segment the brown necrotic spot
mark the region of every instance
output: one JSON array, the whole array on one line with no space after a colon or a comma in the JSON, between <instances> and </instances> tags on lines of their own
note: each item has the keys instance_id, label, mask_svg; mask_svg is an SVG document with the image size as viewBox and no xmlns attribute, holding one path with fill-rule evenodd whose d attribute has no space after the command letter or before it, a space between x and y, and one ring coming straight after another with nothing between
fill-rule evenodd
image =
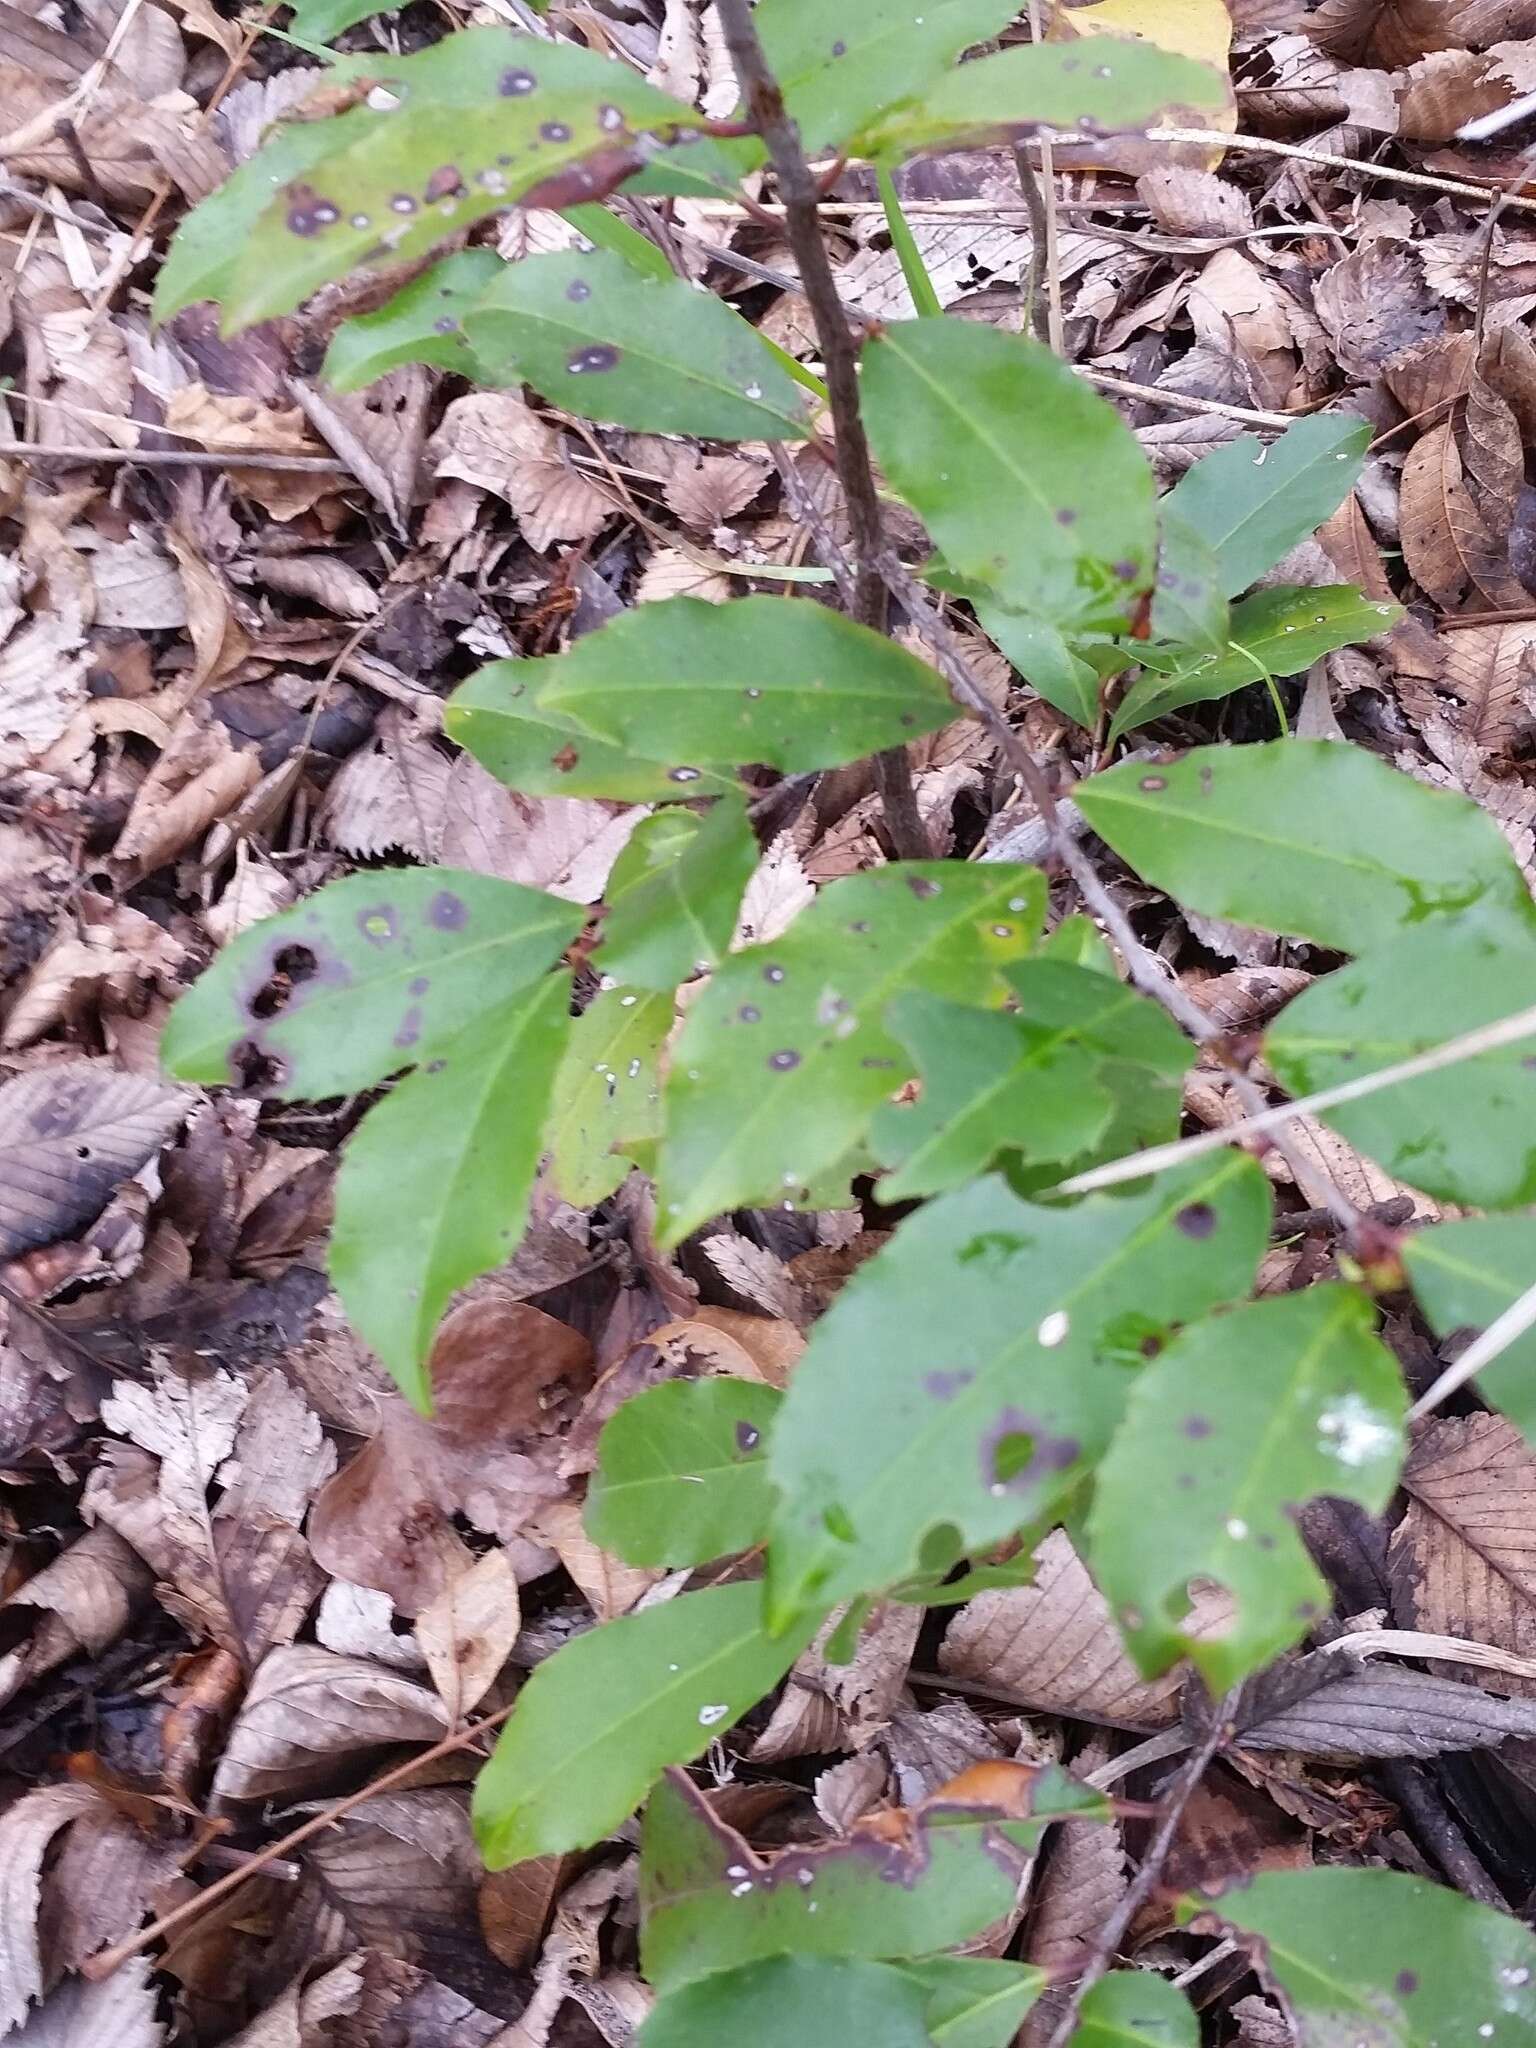
<instances>
[{"instance_id":1,"label":"brown necrotic spot","mask_svg":"<svg viewBox=\"0 0 1536 2048\"><path fill-rule=\"evenodd\" d=\"M578 765L580 758L578 750L571 743L567 743L551 756L551 764L559 773L568 774Z\"/></svg>"},{"instance_id":2,"label":"brown necrotic spot","mask_svg":"<svg viewBox=\"0 0 1536 2048\"><path fill-rule=\"evenodd\" d=\"M340 217L337 207L308 184L298 183L288 187L286 223L288 230L296 235L306 237L316 234L337 221Z\"/></svg>"},{"instance_id":3,"label":"brown necrotic spot","mask_svg":"<svg viewBox=\"0 0 1536 2048\"><path fill-rule=\"evenodd\" d=\"M461 169L453 164L443 164L434 168L428 178L424 193L425 200L430 203L458 195L466 189Z\"/></svg>"},{"instance_id":4,"label":"brown necrotic spot","mask_svg":"<svg viewBox=\"0 0 1536 2048\"><path fill-rule=\"evenodd\" d=\"M1124 582L1132 582L1136 580L1140 573L1138 564L1130 560L1122 560L1112 564L1112 573L1120 580Z\"/></svg>"},{"instance_id":5,"label":"brown necrotic spot","mask_svg":"<svg viewBox=\"0 0 1536 2048\"><path fill-rule=\"evenodd\" d=\"M909 875L905 878L908 887L913 896L921 900L932 898L940 894L940 885L928 877L920 875Z\"/></svg>"},{"instance_id":6,"label":"brown necrotic spot","mask_svg":"<svg viewBox=\"0 0 1536 2048\"><path fill-rule=\"evenodd\" d=\"M391 197L389 204L392 212L401 215L411 215L417 210L417 202L412 195L404 193L397 193Z\"/></svg>"},{"instance_id":7,"label":"brown necrotic spot","mask_svg":"<svg viewBox=\"0 0 1536 2048\"><path fill-rule=\"evenodd\" d=\"M433 322L433 331L441 335L449 335L458 332L459 323L450 316L441 316Z\"/></svg>"},{"instance_id":8,"label":"brown necrotic spot","mask_svg":"<svg viewBox=\"0 0 1536 2048\"><path fill-rule=\"evenodd\" d=\"M843 58L847 53L847 44L842 40L836 40L831 47L831 55L835 58Z\"/></svg>"},{"instance_id":9,"label":"brown necrotic spot","mask_svg":"<svg viewBox=\"0 0 1536 2048\"><path fill-rule=\"evenodd\" d=\"M572 130L567 124L556 121L542 123L539 130L541 138L553 143L563 143L572 140Z\"/></svg>"},{"instance_id":10,"label":"brown necrotic spot","mask_svg":"<svg viewBox=\"0 0 1536 2048\"><path fill-rule=\"evenodd\" d=\"M777 1051L770 1055L767 1064L774 1071L788 1071L798 1067L801 1061L801 1055L796 1049L786 1048Z\"/></svg>"},{"instance_id":11,"label":"brown necrotic spot","mask_svg":"<svg viewBox=\"0 0 1536 2048\"><path fill-rule=\"evenodd\" d=\"M445 890L440 892L432 899L428 913L430 924L441 930L459 930L468 922L468 909L462 897L453 892Z\"/></svg>"},{"instance_id":12,"label":"brown necrotic spot","mask_svg":"<svg viewBox=\"0 0 1536 2048\"><path fill-rule=\"evenodd\" d=\"M397 935L398 927L394 911L389 905L380 903L358 912L357 922L358 928L364 938L374 945L384 945L390 943Z\"/></svg>"},{"instance_id":13,"label":"brown necrotic spot","mask_svg":"<svg viewBox=\"0 0 1536 2048\"><path fill-rule=\"evenodd\" d=\"M1076 522L1078 514L1075 509L1068 507L1061 507L1056 510L1055 515L1056 522L1063 527L1071 526Z\"/></svg>"},{"instance_id":14,"label":"brown necrotic spot","mask_svg":"<svg viewBox=\"0 0 1536 2048\"><path fill-rule=\"evenodd\" d=\"M1207 1437L1212 1433L1212 1425L1209 1419L1201 1415L1193 1414L1185 1418L1182 1428L1184 1436L1198 1441Z\"/></svg>"},{"instance_id":15,"label":"brown necrotic spot","mask_svg":"<svg viewBox=\"0 0 1536 2048\"><path fill-rule=\"evenodd\" d=\"M568 300L575 303L583 303L592 297L592 286L584 279L576 278L567 286L565 295Z\"/></svg>"},{"instance_id":16,"label":"brown necrotic spot","mask_svg":"<svg viewBox=\"0 0 1536 2048\"><path fill-rule=\"evenodd\" d=\"M1217 1224L1216 1212L1207 1202L1195 1202L1184 1206L1175 1214L1175 1224L1182 1234L1196 1240L1202 1240L1212 1236Z\"/></svg>"},{"instance_id":17,"label":"brown necrotic spot","mask_svg":"<svg viewBox=\"0 0 1536 2048\"><path fill-rule=\"evenodd\" d=\"M925 1375L923 1382L925 1390L936 1400L943 1402L950 1400L972 1382L974 1374L966 1369L933 1371Z\"/></svg>"},{"instance_id":18,"label":"brown necrotic spot","mask_svg":"<svg viewBox=\"0 0 1536 2048\"><path fill-rule=\"evenodd\" d=\"M743 1004L738 1011L739 1020L750 1024L755 1024L761 1020L761 1011L757 1006L750 1004Z\"/></svg>"},{"instance_id":19,"label":"brown necrotic spot","mask_svg":"<svg viewBox=\"0 0 1536 2048\"><path fill-rule=\"evenodd\" d=\"M780 966L771 964L764 967L763 972L763 978L768 982L775 985L782 983L785 979L785 970Z\"/></svg>"},{"instance_id":20,"label":"brown necrotic spot","mask_svg":"<svg viewBox=\"0 0 1536 2048\"><path fill-rule=\"evenodd\" d=\"M400 1025L393 1038L394 1047L404 1050L413 1046L420 1040L422 1025L422 1014L418 1005L411 1005L405 1012Z\"/></svg>"},{"instance_id":21,"label":"brown necrotic spot","mask_svg":"<svg viewBox=\"0 0 1536 2048\"><path fill-rule=\"evenodd\" d=\"M420 997L426 994L430 987L430 977L423 975L413 977L408 987L408 993L413 997Z\"/></svg>"},{"instance_id":22,"label":"brown necrotic spot","mask_svg":"<svg viewBox=\"0 0 1536 2048\"><path fill-rule=\"evenodd\" d=\"M499 82L499 92L502 97L526 97L537 89L537 80L534 73L524 68L511 68L502 73Z\"/></svg>"},{"instance_id":23,"label":"brown necrotic spot","mask_svg":"<svg viewBox=\"0 0 1536 2048\"><path fill-rule=\"evenodd\" d=\"M983 1479L992 1493L1024 1493L1042 1476L1067 1470L1079 1458L1081 1447L1077 1439L1055 1435L1041 1419L1009 1406L1002 1411L981 1437L980 1460Z\"/></svg>"},{"instance_id":24,"label":"brown necrotic spot","mask_svg":"<svg viewBox=\"0 0 1536 2048\"><path fill-rule=\"evenodd\" d=\"M1418 1974L1411 1970L1403 1969L1398 1972L1394 1981L1394 1988L1400 1995L1407 1996L1417 1992L1419 1982Z\"/></svg>"},{"instance_id":25,"label":"brown necrotic spot","mask_svg":"<svg viewBox=\"0 0 1536 2048\"><path fill-rule=\"evenodd\" d=\"M591 344L573 352L567 362L568 371L574 375L609 372L614 369L621 360L621 350L609 344Z\"/></svg>"},{"instance_id":26,"label":"brown necrotic spot","mask_svg":"<svg viewBox=\"0 0 1536 2048\"><path fill-rule=\"evenodd\" d=\"M761 1439L761 1433L756 1427L745 1421L738 1421L735 1426L735 1438L738 1450L743 1454L749 1454L757 1448Z\"/></svg>"},{"instance_id":27,"label":"brown necrotic spot","mask_svg":"<svg viewBox=\"0 0 1536 2048\"><path fill-rule=\"evenodd\" d=\"M1138 786L1144 793L1156 793L1164 791L1168 787L1166 778L1158 775L1148 775L1141 778Z\"/></svg>"},{"instance_id":28,"label":"brown necrotic spot","mask_svg":"<svg viewBox=\"0 0 1536 2048\"><path fill-rule=\"evenodd\" d=\"M625 126L625 117L621 109L612 104L603 104L598 111L599 127L606 132L616 132Z\"/></svg>"}]
</instances>

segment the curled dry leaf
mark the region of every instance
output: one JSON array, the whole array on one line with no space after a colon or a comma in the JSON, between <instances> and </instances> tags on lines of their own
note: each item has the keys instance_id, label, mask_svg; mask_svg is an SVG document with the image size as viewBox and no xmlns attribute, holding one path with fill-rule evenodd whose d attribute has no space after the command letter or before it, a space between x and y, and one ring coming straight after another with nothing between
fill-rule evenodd
<instances>
[{"instance_id":1,"label":"curled dry leaf","mask_svg":"<svg viewBox=\"0 0 1536 2048\"><path fill-rule=\"evenodd\" d=\"M467 1794L461 1788L442 1786L380 1795L312 1841L304 1851L303 1862L325 1908L342 1916L347 1938L448 1974L441 1959L470 1951L464 1935L474 1922L476 1887L483 1872L469 1823Z\"/></svg>"},{"instance_id":2,"label":"curled dry leaf","mask_svg":"<svg viewBox=\"0 0 1536 2048\"><path fill-rule=\"evenodd\" d=\"M232 1727L213 1779L212 1808L321 1789L379 1750L401 1743L431 1744L447 1733L447 1719L438 1697L425 1687L372 1664L303 1644L270 1650L258 1670Z\"/></svg>"},{"instance_id":3,"label":"curled dry leaf","mask_svg":"<svg viewBox=\"0 0 1536 2048\"><path fill-rule=\"evenodd\" d=\"M192 1100L186 1091L118 1072L105 1062L70 1061L38 1069L0 1084L0 1258L57 1241L97 1217L117 1188L149 1160L186 1114Z\"/></svg>"},{"instance_id":4,"label":"curled dry leaf","mask_svg":"<svg viewBox=\"0 0 1536 2048\"><path fill-rule=\"evenodd\" d=\"M541 1508L564 1494L551 1433L563 1423L569 1389L583 1389L592 1375L591 1350L585 1339L567 1326L492 1286L452 1311L441 1326L433 1353L434 1416L428 1421L395 1394L383 1398L378 1434L322 1489L311 1517L310 1540L322 1567L356 1584L385 1591L402 1614L415 1615L431 1603L470 1559L452 1520L461 1513L479 1530L509 1541Z\"/></svg>"},{"instance_id":5,"label":"curled dry leaf","mask_svg":"<svg viewBox=\"0 0 1536 2048\"><path fill-rule=\"evenodd\" d=\"M171 988L186 953L180 942L141 912L87 889L78 894L75 920L64 922L17 989L0 1036L0 1044L12 1050L32 1045L61 1023L74 1023L99 1015L103 1021L123 1010L139 1014L153 991Z\"/></svg>"},{"instance_id":6,"label":"curled dry leaf","mask_svg":"<svg viewBox=\"0 0 1536 2048\"><path fill-rule=\"evenodd\" d=\"M108 1527L94 1528L6 1598L0 1610L7 1615L10 1637L21 1636L0 1660L0 1703L83 1650L98 1656L120 1638L133 1618L149 1601L153 1576L134 1550Z\"/></svg>"},{"instance_id":7,"label":"curled dry leaf","mask_svg":"<svg viewBox=\"0 0 1536 2048\"><path fill-rule=\"evenodd\" d=\"M581 1859L573 1855L536 1857L486 1875L479 1886L477 1905L480 1930L491 1953L510 1968L523 1968L537 1954L556 1901L580 1871Z\"/></svg>"},{"instance_id":8,"label":"curled dry leaf","mask_svg":"<svg viewBox=\"0 0 1536 2048\"><path fill-rule=\"evenodd\" d=\"M1154 1681L1143 1680L1127 1657L1104 1600L1064 1531L1056 1530L1034 1552L1037 1570L1033 1585L983 1592L965 1605L951 1623L939 1655L944 1672L992 1687L1036 1711L1058 1712L1131 1728L1156 1728L1174 1723L1184 1675L1178 1670ZM1216 1588L1197 1589L1191 1619L1182 1625L1190 1632L1219 1637L1231 1613L1229 1600Z\"/></svg>"}]
</instances>

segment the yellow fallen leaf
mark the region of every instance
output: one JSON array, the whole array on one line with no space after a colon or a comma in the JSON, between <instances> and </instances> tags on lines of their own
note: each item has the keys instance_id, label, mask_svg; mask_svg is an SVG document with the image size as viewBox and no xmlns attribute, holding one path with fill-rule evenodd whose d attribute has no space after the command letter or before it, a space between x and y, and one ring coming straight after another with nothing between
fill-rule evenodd
<instances>
[{"instance_id":1,"label":"yellow fallen leaf","mask_svg":"<svg viewBox=\"0 0 1536 2048\"><path fill-rule=\"evenodd\" d=\"M1093 0L1091 5L1058 9L1051 30L1052 39L1100 33L1139 37L1165 50L1208 64L1224 76L1228 75L1233 22L1225 0ZM1169 161L1198 161L1203 168L1213 169L1222 161L1220 150L1199 154L1128 143L1111 145L1110 151L1091 150L1092 162L1136 174ZM1217 115L1203 115L1200 125L1235 133L1237 122L1235 99L1229 88L1226 107ZM1057 150L1058 163L1077 161L1077 152Z\"/></svg>"}]
</instances>

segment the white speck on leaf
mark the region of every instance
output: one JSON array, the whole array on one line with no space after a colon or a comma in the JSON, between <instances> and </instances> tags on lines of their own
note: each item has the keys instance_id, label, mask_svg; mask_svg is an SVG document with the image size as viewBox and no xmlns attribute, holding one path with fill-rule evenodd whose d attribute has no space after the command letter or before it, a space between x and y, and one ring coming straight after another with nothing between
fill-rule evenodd
<instances>
[{"instance_id":1,"label":"white speck on leaf","mask_svg":"<svg viewBox=\"0 0 1536 2048\"><path fill-rule=\"evenodd\" d=\"M726 1718L729 1712L728 1704L705 1705L700 1709L697 1717L699 1725L706 1727L713 1727Z\"/></svg>"},{"instance_id":2,"label":"white speck on leaf","mask_svg":"<svg viewBox=\"0 0 1536 2048\"><path fill-rule=\"evenodd\" d=\"M1319 1449L1348 1467L1358 1467L1390 1451L1396 1439L1396 1432L1357 1392L1344 1395L1320 1414L1318 1419Z\"/></svg>"},{"instance_id":3,"label":"white speck on leaf","mask_svg":"<svg viewBox=\"0 0 1536 2048\"><path fill-rule=\"evenodd\" d=\"M1050 1313L1042 1320L1037 1331L1037 1340L1043 1348L1055 1348L1065 1341L1070 1331L1070 1319L1065 1310L1057 1310Z\"/></svg>"}]
</instances>

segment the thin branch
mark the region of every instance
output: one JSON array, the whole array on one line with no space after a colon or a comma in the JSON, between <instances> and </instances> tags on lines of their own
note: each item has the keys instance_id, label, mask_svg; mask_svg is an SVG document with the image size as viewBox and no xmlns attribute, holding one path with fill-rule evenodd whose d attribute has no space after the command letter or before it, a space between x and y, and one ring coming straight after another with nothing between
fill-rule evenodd
<instances>
[{"instance_id":1,"label":"thin branch","mask_svg":"<svg viewBox=\"0 0 1536 2048\"><path fill-rule=\"evenodd\" d=\"M1366 1097L1404 1081L1413 1080L1536 1036L1536 1005L1456 1037L1421 1054L1285 1104L1268 1106L1226 1126L1111 1162L1061 1182L1055 1192L1079 1195L1141 1177L1261 1133L1273 1133L1299 1118Z\"/></svg>"},{"instance_id":2,"label":"thin branch","mask_svg":"<svg viewBox=\"0 0 1536 2048\"><path fill-rule=\"evenodd\" d=\"M1125 912L1107 888L1065 820L1048 779L1007 720L981 688L952 632L919 584L892 553L881 556L880 565L893 593L928 643L957 700L976 713L995 738L1006 762L1017 776L1041 817L1052 851L1117 946L1133 983L1166 1011L1196 1043L1213 1054L1229 1078L1243 1106L1255 1117L1269 1109L1263 1090L1231 1052L1224 1033L1138 939ZM1284 1158L1306 1200L1329 1213L1347 1235L1354 1235L1363 1221L1359 1208L1313 1162L1283 1139L1275 1139L1273 1148Z\"/></svg>"},{"instance_id":3,"label":"thin branch","mask_svg":"<svg viewBox=\"0 0 1536 2048\"><path fill-rule=\"evenodd\" d=\"M313 1817L251 1857L246 1862L122 1942L88 1957L80 1966L81 1974L95 1982L107 1977L139 1951L198 1917L209 1907L303 1843L326 1830L367 1801L394 1788L433 1763L468 1746L509 1718L517 1701L446 1738Z\"/></svg>"},{"instance_id":4,"label":"thin branch","mask_svg":"<svg viewBox=\"0 0 1536 2048\"><path fill-rule=\"evenodd\" d=\"M1021 285L1024 318L1034 337L1044 345L1050 345L1050 317L1041 288L1045 272L1046 244L1050 229L1046 206L1039 180L1022 144L1014 144L1013 155L1016 173L1028 214L1030 234L1028 259Z\"/></svg>"},{"instance_id":5,"label":"thin branch","mask_svg":"<svg viewBox=\"0 0 1536 2048\"><path fill-rule=\"evenodd\" d=\"M877 632L885 629L887 601L877 562L885 550L883 519L860 405L857 347L840 301L820 222L820 188L760 42L748 0L717 0L717 14L752 123L768 149L785 207L786 230L817 332L835 430L835 456L850 520L856 581L854 615ZM926 857L932 850L918 813L907 751L901 747L876 757L876 776L893 845L902 858Z\"/></svg>"},{"instance_id":6,"label":"thin branch","mask_svg":"<svg viewBox=\"0 0 1536 2048\"><path fill-rule=\"evenodd\" d=\"M1229 1733L1227 1709L1233 1694L1213 1714L1209 1729L1179 1772L1161 1803L1161 1817L1136 1875L1117 1908L1105 1920L1095 1936L1087 1965L1070 1993L1046 2042L1046 2048L1067 2048L1075 2033L1085 1997L1110 1969L1120 1945L1153 1890L1170 1853L1183 1813Z\"/></svg>"},{"instance_id":7,"label":"thin branch","mask_svg":"<svg viewBox=\"0 0 1536 2048\"><path fill-rule=\"evenodd\" d=\"M0 460L10 458L205 470L242 468L267 472L281 472L352 475L349 465L331 457L314 457L249 449L222 451L166 450L45 444L31 441L0 442Z\"/></svg>"},{"instance_id":8,"label":"thin branch","mask_svg":"<svg viewBox=\"0 0 1536 2048\"><path fill-rule=\"evenodd\" d=\"M1417 1420L1429 1413L1503 1353L1536 1324L1536 1283L1523 1293L1482 1333L1456 1362L1444 1371L1409 1411L1409 1420Z\"/></svg>"},{"instance_id":9,"label":"thin branch","mask_svg":"<svg viewBox=\"0 0 1536 2048\"><path fill-rule=\"evenodd\" d=\"M1061 274L1056 207L1057 201L1054 154L1051 140L1043 132L1038 139L1039 171L1035 189L1041 203L1044 237L1044 264L1048 344L1055 354L1065 357L1064 321L1062 305ZM1028 0L1027 14L1032 42L1038 46L1044 39L1040 0ZM1016 145L1015 160L1021 162L1022 150Z\"/></svg>"},{"instance_id":10,"label":"thin branch","mask_svg":"<svg viewBox=\"0 0 1536 2048\"><path fill-rule=\"evenodd\" d=\"M1499 195L1500 187L1401 169L1264 137L1227 134L1220 131L1192 128L1171 127L1149 129L1142 139L1147 142L1180 145L1196 144L1229 152L1265 154L1313 164L1377 180L1434 191L1485 203ZM1536 199L1511 198L1508 205L1524 211L1536 211ZM1081 140L1065 135L1055 138L1064 142Z\"/></svg>"}]
</instances>

